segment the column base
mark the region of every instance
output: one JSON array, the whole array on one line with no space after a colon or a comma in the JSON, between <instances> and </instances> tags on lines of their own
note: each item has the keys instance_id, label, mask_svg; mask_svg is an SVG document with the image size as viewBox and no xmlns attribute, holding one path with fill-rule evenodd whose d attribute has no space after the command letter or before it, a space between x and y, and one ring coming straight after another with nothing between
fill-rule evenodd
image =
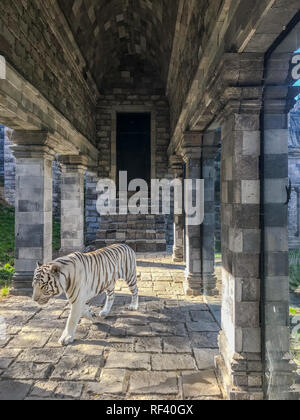
<instances>
[{"instance_id":1,"label":"column base","mask_svg":"<svg viewBox=\"0 0 300 420\"><path fill-rule=\"evenodd\" d=\"M184 255L183 255L184 253L182 248L174 247L173 250L173 262L183 262L184 260Z\"/></svg>"},{"instance_id":2,"label":"column base","mask_svg":"<svg viewBox=\"0 0 300 420\"><path fill-rule=\"evenodd\" d=\"M184 284L184 291L187 296L202 296L203 294L203 284L202 277L199 273L195 275L190 273L186 275L186 276Z\"/></svg>"},{"instance_id":3,"label":"column base","mask_svg":"<svg viewBox=\"0 0 300 420\"><path fill-rule=\"evenodd\" d=\"M178 263L182 263L184 262L184 258L183 257L179 257L173 256L172 259L173 262Z\"/></svg>"},{"instance_id":4,"label":"column base","mask_svg":"<svg viewBox=\"0 0 300 420\"><path fill-rule=\"evenodd\" d=\"M204 275L203 277L204 293L205 295L210 297L219 296L220 294L220 293L216 286L217 284L217 277L214 275Z\"/></svg>"},{"instance_id":5,"label":"column base","mask_svg":"<svg viewBox=\"0 0 300 420\"><path fill-rule=\"evenodd\" d=\"M33 293L32 283L33 281L33 277L34 273L15 273L14 277L13 278L13 289L11 290L11 294L15 296L29 296L31 297Z\"/></svg>"}]
</instances>

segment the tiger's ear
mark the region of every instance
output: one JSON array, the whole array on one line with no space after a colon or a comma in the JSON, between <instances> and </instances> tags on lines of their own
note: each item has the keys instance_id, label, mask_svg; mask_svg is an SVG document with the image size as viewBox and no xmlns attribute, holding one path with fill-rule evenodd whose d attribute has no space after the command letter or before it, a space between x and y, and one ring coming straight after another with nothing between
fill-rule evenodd
<instances>
[{"instance_id":1,"label":"tiger's ear","mask_svg":"<svg viewBox=\"0 0 300 420\"><path fill-rule=\"evenodd\" d=\"M44 264L42 264L39 262L37 262L37 268L39 268Z\"/></svg>"},{"instance_id":2,"label":"tiger's ear","mask_svg":"<svg viewBox=\"0 0 300 420\"><path fill-rule=\"evenodd\" d=\"M54 265L53 264L51 268L51 272L53 275L57 275L60 274L60 269L61 269L59 265L55 264Z\"/></svg>"}]
</instances>

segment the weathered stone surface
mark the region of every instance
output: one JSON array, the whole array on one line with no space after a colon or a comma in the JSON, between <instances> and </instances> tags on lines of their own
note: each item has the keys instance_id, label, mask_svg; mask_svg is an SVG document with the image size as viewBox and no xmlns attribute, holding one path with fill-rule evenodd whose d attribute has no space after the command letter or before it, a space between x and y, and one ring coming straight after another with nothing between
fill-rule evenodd
<instances>
[{"instance_id":1,"label":"weathered stone surface","mask_svg":"<svg viewBox=\"0 0 300 420\"><path fill-rule=\"evenodd\" d=\"M13 363L14 359L12 359L0 358L0 367L1 371L6 369Z\"/></svg>"},{"instance_id":2,"label":"weathered stone surface","mask_svg":"<svg viewBox=\"0 0 300 420\"><path fill-rule=\"evenodd\" d=\"M211 371L197 372L186 372L182 374L183 394L184 398L196 398L206 396L220 396L220 391L214 371L210 370Z\"/></svg>"},{"instance_id":3,"label":"weathered stone surface","mask_svg":"<svg viewBox=\"0 0 300 420\"><path fill-rule=\"evenodd\" d=\"M215 322L215 321L211 313L207 310L207 306L206 305L206 309L196 311L194 310L190 311L191 320L194 322L208 322L212 323Z\"/></svg>"},{"instance_id":4,"label":"weathered stone surface","mask_svg":"<svg viewBox=\"0 0 300 420\"><path fill-rule=\"evenodd\" d=\"M53 397L55 389L57 388L58 384L57 382L47 381L40 381L35 383L30 392L30 397L44 399Z\"/></svg>"},{"instance_id":5,"label":"weathered stone surface","mask_svg":"<svg viewBox=\"0 0 300 420\"><path fill-rule=\"evenodd\" d=\"M1 380L0 383L0 401L5 401L14 400L16 401L25 399L25 398L29 392L30 389L32 384L30 382L18 381L13 381Z\"/></svg>"},{"instance_id":6,"label":"weathered stone surface","mask_svg":"<svg viewBox=\"0 0 300 420\"><path fill-rule=\"evenodd\" d=\"M48 349L44 348L42 349L28 349L23 352L18 358L19 363L20 362L24 362L45 363L49 363L54 364L58 363L64 352L64 349Z\"/></svg>"},{"instance_id":7,"label":"weathered stone surface","mask_svg":"<svg viewBox=\"0 0 300 420\"><path fill-rule=\"evenodd\" d=\"M165 354L161 355L152 355L152 364L153 370L164 371L173 371L175 366L177 370L190 370L195 369L195 361L192 356L188 355L172 354Z\"/></svg>"},{"instance_id":8,"label":"weathered stone surface","mask_svg":"<svg viewBox=\"0 0 300 420\"><path fill-rule=\"evenodd\" d=\"M186 328L185 328L184 324L180 323L171 323L162 322L158 323L151 323L150 325L152 330L155 334L156 335L167 336L171 335L182 336L186 336L187 334Z\"/></svg>"},{"instance_id":9,"label":"weathered stone surface","mask_svg":"<svg viewBox=\"0 0 300 420\"><path fill-rule=\"evenodd\" d=\"M130 379L130 385L129 392L132 394L146 395L151 394L169 395L172 394L176 395L178 392L178 381L176 373L154 372L147 373L141 372L134 372Z\"/></svg>"},{"instance_id":10,"label":"weathered stone surface","mask_svg":"<svg viewBox=\"0 0 300 420\"><path fill-rule=\"evenodd\" d=\"M102 357L88 357L78 358L70 356L64 356L60 361L53 372L51 376L52 381L53 380L82 381L91 381L95 379L103 363Z\"/></svg>"},{"instance_id":11,"label":"weathered stone surface","mask_svg":"<svg viewBox=\"0 0 300 420\"><path fill-rule=\"evenodd\" d=\"M135 346L135 348L136 352L141 353L146 353L144 352L153 353L159 353L162 351L161 338L149 337L151 338L141 338L137 339Z\"/></svg>"},{"instance_id":12,"label":"weathered stone surface","mask_svg":"<svg viewBox=\"0 0 300 420\"><path fill-rule=\"evenodd\" d=\"M38 380L43 379L47 379L51 373L52 369L52 365L48 364L39 364L28 362L16 362L5 371L2 377L12 379L25 380L34 379Z\"/></svg>"},{"instance_id":13,"label":"weathered stone surface","mask_svg":"<svg viewBox=\"0 0 300 420\"><path fill-rule=\"evenodd\" d=\"M210 348L215 349L213 348L218 348L218 334L216 333L212 333L208 332L210 333L192 333L190 334L192 346L196 348Z\"/></svg>"},{"instance_id":14,"label":"weathered stone surface","mask_svg":"<svg viewBox=\"0 0 300 420\"><path fill-rule=\"evenodd\" d=\"M169 337L163 339L163 348L164 353L191 353L192 351L190 343L185 337Z\"/></svg>"},{"instance_id":15,"label":"weathered stone surface","mask_svg":"<svg viewBox=\"0 0 300 420\"><path fill-rule=\"evenodd\" d=\"M219 350L207 349L194 349L194 353L197 365L200 371L201 370L210 370L214 369L215 363L215 357L219 354Z\"/></svg>"},{"instance_id":16,"label":"weathered stone surface","mask_svg":"<svg viewBox=\"0 0 300 420\"><path fill-rule=\"evenodd\" d=\"M187 323L187 327L188 331L195 332L218 332L220 329L219 325L215 322L211 323L212 322L201 321L197 321L199 322L195 322Z\"/></svg>"},{"instance_id":17,"label":"weathered stone surface","mask_svg":"<svg viewBox=\"0 0 300 420\"><path fill-rule=\"evenodd\" d=\"M124 394L126 390L125 385L126 385L125 381L126 371L122 369L110 370L104 369L101 373L100 377L99 382L93 383L89 383L87 387L87 392L94 395L104 395L106 394L111 395L115 395L113 394L119 395Z\"/></svg>"},{"instance_id":18,"label":"weathered stone surface","mask_svg":"<svg viewBox=\"0 0 300 420\"><path fill-rule=\"evenodd\" d=\"M138 354L132 353L119 353L115 352L110 354L109 353L105 366L106 369L131 369L150 370L150 354L136 353Z\"/></svg>"},{"instance_id":19,"label":"weathered stone surface","mask_svg":"<svg viewBox=\"0 0 300 420\"><path fill-rule=\"evenodd\" d=\"M79 399L81 396L83 389L83 384L75 382L61 382L57 387L55 391L55 396L60 398L67 399Z\"/></svg>"},{"instance_id":20,"label":"weathered stone surface","mask_svg":"<svg viewBox=\"0 0 300 420\"><path fill-rule=\"evenodd\" d=\"M22 349L31 348L40 348L44 347L48 340L49 340L51 333L47 333L44 331L39 331L41 332L26 333L22 333L17 336L10 341L9 346L11 348L18 348Z\"/></svg>"}]
</instances>

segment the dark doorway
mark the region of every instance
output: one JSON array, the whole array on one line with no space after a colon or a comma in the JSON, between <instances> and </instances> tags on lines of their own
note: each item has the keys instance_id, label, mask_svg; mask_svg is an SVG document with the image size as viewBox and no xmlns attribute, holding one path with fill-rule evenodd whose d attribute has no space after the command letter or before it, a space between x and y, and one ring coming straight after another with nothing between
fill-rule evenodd
<instances>
[{"instance_id":1,"label":"dark doorway","mask_svg":"<svg viewBox=\"0 0 300 420\"><path fill-rule=\"evenodd\" d=\"M119 171L128 171L128 183L134 179L144 179L149 185L151 180L151 114L145 114L127 113L125 114L118 114L117 119L117 179L119 182Z\"/></svg>"}]
</instances>

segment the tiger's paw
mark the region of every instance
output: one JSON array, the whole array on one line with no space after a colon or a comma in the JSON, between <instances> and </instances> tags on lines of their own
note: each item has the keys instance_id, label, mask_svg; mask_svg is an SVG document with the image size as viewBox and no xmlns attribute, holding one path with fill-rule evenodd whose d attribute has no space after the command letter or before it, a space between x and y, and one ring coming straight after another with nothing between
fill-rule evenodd
<instances>
[{"instance_id":1,"label":"tiger's paw","mask_svg":"<svg viewBox=\"0 0 300 420\"><path fill-rule=\"evenodd\" d=\"M106 317L110 314L109 313L105 311L101 311L99 315L99 317L103 319L108 318Z\"/></svg>"},{"instance_id":2,"label":"tiger's paw","mask_svg":"<svg viewBox=\"0 0 300 420\"><path fill-rule=\"evenodd\" d=\"M63 346L68 346L68 345L73 343L74 341L74 337L70 335L64 333L59 340L59 344L61 344Z\"/></svg>"},{"instance_id":3,"label":"tiger's paw","mask_svg":"<svg viewBox=\"0 0 300 420\"><path fill-rule=\"evenodd\" d=\"M131 304L128 308L129 311L134 311L135 313L138 309L138 305L134 304Z\"/></svg>"},{"instance_id":4,"label":"tiger's paw","mask_svg":"<svg viewBox=\"0 0 300 420\"><path fill-rule=\"evenodd\" d=\"M89 311L85 313L83 317L88 320L94 323L97 323L98 317L97 319L97 315L90 311Z\"/></svg>"}]
</instances>

